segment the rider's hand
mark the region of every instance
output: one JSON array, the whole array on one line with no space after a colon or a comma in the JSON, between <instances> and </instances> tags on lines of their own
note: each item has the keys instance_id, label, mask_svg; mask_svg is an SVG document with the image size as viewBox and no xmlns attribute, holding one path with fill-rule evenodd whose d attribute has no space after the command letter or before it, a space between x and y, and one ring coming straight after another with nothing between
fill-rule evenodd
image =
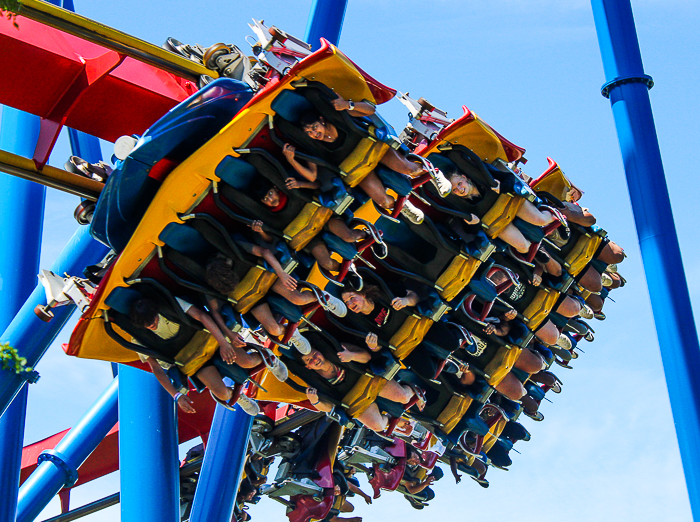
<instances>
[{"instance_id":1,"label":"rider's hand","mask_svg":"<svg viewBox=\"0 0 700 522\"><path fill-rule=\"evenodd\" d=\"M243 337L239 334L234 332L233 336L229 336L232 346L236 347L243 348L247 346L245 341Z\"/></svg>"},{"instance_id":2,"label":"rider's hand","mask_svg":"<svg viewBox=\"0 0 700 522\"><path fill-rule=\"evenodd\" d=\"M353 353L347 349L344 345L340 345L343 347L343 351L339 352L337 355L340 361L346 363L352 361L352 359Z\"/></svg>"},{"instance_id":3,"label":"rider's hand","mask_svg":"<svg viewBox=\"0 0 700 522\"><path fill-rule=\"evenodd\" d=\"M375 352L378 348L378 337L377 335L373 333L369 333L366 337L366 343L369 349Z\"/></svg>"},{"instance_id":4,"label":"rider's hand","mask_svg":"<svg viewBox=\"0 0 700 522\"><path fill-rule=\"evenodd\" d=\"M177 403L179 407L183 412L188 413L196 413L193 403L187 396L183 394L178 399Z\"/></svg>"},{"instance_id":5,"label":"rider's hand","mask_svg":"<svg viewBox=\"0 0 700 522\"><path fill-rule=\"evenodd\" d=\"M285 288L291 291L295 291L297 287L297 282L295 278L289 274L283 272L279 276Z\"/></svg>"},{"instance_id":6,"label":"rider's hand","mask_svg":"<svg viewBox=\"0 0 700 522\"><path fill-rule=\"evenodd\" d=\"M300 188L299 181L294 178L290 177L285 180L285 184L287 189L296 189Z\"/></svg>"},{"instance_id":7,"label":"rider's hand","mask_svg":"<svg viewBox=\"0 0 700 522\"><path fill-rule=\"evenodd\" d=\"M540 274L534 273L532 279L532 285L536 287L540 285L542 282L542 277Z\"/></svg>"},{"instance_id":8,"label":"rider's hand","mask_svg":"<svg viewBox=\"0 0 700 522\"><path fill-rule=\"evenodd\" d=\"M408 305L408 298L404 297L404 298L397 297L393 299L391 303L392 307L396 310L400 310L404 308Z\"/></svg>"},{"instance_id":9,"label":"rider's hand","mask_svg":"<svg viewBox=\"0 0 700 522\"><path fill-rule=\"evenodd\" d=\"M517 316L517 311L514 309L509 309L504 315L504 319L507 320L512 320L516 318Z\"/></svg>"},{"instance_id":10,"label":"rider's hand","mask_svg":"<svg viewBox=\"0 0 700 522\"><path fill-rule=\"evenodd\" d=\"M236 359L236 354L234 349L228 342L220 346L220 354L223 360L228 364L233 364Z\"/></svg>"},{"instance_id":11,"label":"rider's hand","mask_svg":"<svg viewBox=\"0 0 700 522\"><path fill-rule=\"evenodd\" d=\"M306 389L306 395L309 400L312 404L314 404L319 402L317 391L315 388L310 387Z\"/></svg>"},{"instance_id":12,"label":"rider's hand","mask_svg":"<svg viewBox=\"0 0 700 522\"><path fill-rule=\"evenodd\" d=\"M250 225L250 226L254 232L258 233L262 232L263 228L263 221L259 220L254 220Z\"/></svg>"},{"instance_id":13,"label":"rider's hand","mask_svg":"<svg viewBox=\"0 0 700 522\"><path fill-rule=\"evenodd\" d=\"M290 162L294 159L295 153L295 147L288 143L286 143L283 147L282 152L286 159Z\"/></svg>"},{"instance_id":14,"label":"rider's hand","mask_svg":"<svg viewBox=\"0 0 700 522\"><path fill-rule=\"evenodd\" d=\"M330 101L333 106L336 111L348 110L351 107L348 101L343 98L339 95L336 99Z\"/></svg>"}]
</instances>

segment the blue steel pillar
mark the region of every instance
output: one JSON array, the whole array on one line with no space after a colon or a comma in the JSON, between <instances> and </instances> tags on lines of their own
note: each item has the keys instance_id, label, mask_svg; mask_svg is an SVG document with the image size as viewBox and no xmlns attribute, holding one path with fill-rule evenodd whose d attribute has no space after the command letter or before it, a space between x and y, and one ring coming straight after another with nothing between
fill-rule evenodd
<instances>
[{"instance_id":1,"label":"blue steel pillar","mask_svg":"<svg viewBox=\"0 0 700 522\"><path fill-rule=\"evenodd\" d=\"M0 257L0 331L4 331L35 285L39 261L44 210L45 187L3 173L0 177L0 194L4 194L0 216L0 247L3 253ZM17 493L19 482L27 400L27 384L19 386L17 398L0 421L0 490L6 498L0 504L0 520L12 522L15 518ZM39 132L39 118L4 106L0 128L0 149L29 157L33 155Z\"/></svg>"},{"instance_id":2,"label":"blue steel pillar","mask_svg":"<svg viewBox=\"0 0 700 522\"><path fill-rule=\"evenodd\" d=\"M653 83L644 72L631 7L629 0L591 0L606 78L603 94L610 99L616 124L639 241L677 434L691 506L695 520L700 520L700 397L700 349L663 169L648 92Z\"/></svg>"},{"instance_id":3,"label":"blue steel pillar","mask_svg":"<svg viewBox=\"0 0 700 522\"><path fill-rule=\"evenodd\" d=\"M194 499L190 518L190 522L230 522L233 514L236 496L243 469L253 417L248 415L238 406L235 411L227 410L221 406L217 405Z\"/></svg>"},{"instance_id":4,"label":"blue steel pillar","mask_svg":"<svg viewBox=\"0 0 700 522\"><path fill-rule=\"evenodd\" d=\"M75 306L71 305L54 308L54 318L48 324L41 321L33 312L37 304L46 304L46 297L42 285L34 286L37 280L33 280L31 288L35 289L0 338L0 343L7 342L19 351L21 356L26 358L28 366L35 367L50 345L75 310ZM61 275L64 271L70 274L80 274L85 266L96 263L102 259L108 251L107 247L91 238L87 225L78 229L51 267L51 271ZM6 370L0 370L0 415L3 415L9 404L25 383L25 377Z\"/></svg>"},{"instance_id":5,"label":"blue steel pillar","mask_svg":"<svg viewBox=\"0 0 700 522\"><path fill-rule=\"evenodd\" d=\"M315 51L320 47L320 38L324 38L336 46L339 41L347 5L347 0L314 0L312 6L308 21L304 40L311 45Z\"/></svg>"},{"instance_id":6,"label":"blue steel pillar","mask_svg":"<svg viewBox=\"0 0 700 522\"><path fill-rule=\"evenodd\" d=\"M90 408L53 450L44 451L39 457L39 465L20 488L17 512L17 522L32 522L59 491L64 487L71 487L78 479L78 469L94 450L117 422L117 403L118 379L115 379Z\"/></svg>"},{"instance_id":7,"label":"blue steel pillar","mask_svg":"<svg viewBox=\"0 0 700 522\"><path fill-rule=\"evenodd\" d=\"M179 502L179 479L176 404L152 374L129 366L121 366L119 372L119 447L121 506L121 521L126 522L157 521L162 522L180 522Z\"/></svg>"}]
</instances>

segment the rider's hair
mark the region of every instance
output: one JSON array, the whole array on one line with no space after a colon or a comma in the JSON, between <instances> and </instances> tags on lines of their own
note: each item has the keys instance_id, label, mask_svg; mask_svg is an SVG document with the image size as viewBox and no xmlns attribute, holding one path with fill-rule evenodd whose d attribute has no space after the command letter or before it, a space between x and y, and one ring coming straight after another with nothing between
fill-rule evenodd
<instances>
[{"instance_id":1,"label":"rider's hair","mask_svg":"<svg viewBox=\"0 0 700 522\"><path fill-rule=\"evenodd\" d=\"M219 252L214 257L210 259L206 266L205 281L214 289L223 294L228 294L233 291L240 281L239 277L233 270L234 261Z\"/></svg>"},{"instance_id":2,"label":"rider's hair","mask_svg":"<svg viewBox=\"0 0 700 522\"><path fill-rule=\"evenodd\" d=\"M156 302L147 298L142 297L131 303L129 315L131 321L135 326L143 328L154 323L155 319L159 314L159 308Z\"/></svg>"},{"instance_id":3,"label":"rider's hair","mask_svg":"<svg viewBox=\"0 0 700 522\"><path fill-rule=\"evenodd\" d=\"M360 295L364 298L370 300L375 303L382 297L382 292L378 286L374 285L365 285L362 290L358 291L351 290L346 292L342 292L342 294L351 293L355 293Z\"/></svg>"},{"instance_id":4,"label":"rider's hair","mask_svg":"<svg viewBox=\"0 0 700 522\"><path fill-rule=\"evenodd\" d=\"M320 113L314 109L310 109L303 112L299 118L298 122L301 128L312 125L317 122L320 122L322 117Z\"/></svg>"},{"instance_id":5,"label":"rider's hair","mask_svg":"<svg viewBox=\"0 0 700 522\"><path fill-rule=\"evenodd\" d=\"M246 497L252 493L257 495L258 490L248 479L244 479L240 485L239 492L239 496Z\"/></svg>"}]
</instances>

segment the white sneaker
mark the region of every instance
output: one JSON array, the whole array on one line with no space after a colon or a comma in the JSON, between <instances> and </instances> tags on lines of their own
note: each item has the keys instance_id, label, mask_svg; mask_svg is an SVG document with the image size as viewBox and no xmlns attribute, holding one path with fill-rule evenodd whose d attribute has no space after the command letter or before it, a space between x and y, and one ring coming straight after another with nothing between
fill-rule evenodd
<instances>
[{"instance_id":1,"label":"white sneaker","mask_svg":"<svg viewBox=\"0 0 700 522\"><path fill-rule=\"evenodd\" d=\"M288 344L294 347L303 355L309 354L311 350L311 346L308 340L297 330L295 330L291 338L289 339Z\"/></svg>"},{"instance_id":2,"label":"white sneaker","mask_svg":"<svg viewBox=\"0 0 700 522\"><path fill-rule=\"evenodd\" d=\"M603 287L608 287L612 286L613 282L613 280L611 276L606 272L605 272L601 274L602 283Z\"/></svg>"},{"instance_id":3,"label":"white sneaker","mask_svg":"<svg viewBox=\"0 0 700 522\"><path fill-rule=\"evenodd\" d=\"M572 345L571 341L568 336L564 335L565 334L560 334L558 339L556 345L566 350L570 350L572 349Z\"/></svg>"},{"instance_id":4,"label":"white sneaker","mask_svg":"<svg viewBox=\"0 0 700 522\"><path fill-rule=\"evenodd\" d=\"M591 319L594 317L594 313L592 309L587 305L582 303L582 307L578 315L580 317L584 319Z\"/></svg>"},{"instance_id":5,"label":"white sneaker","mask_svg":"<svg viewBox=\"0 0 700 522\"><path fill-rule=\"evenodd\" d=\"M418 225L422 223L424 219L424 213L419 209L413 205L410 201L406 200L401 210L401 214L405 216L411 223Z\"/></svg>"},{"instance_id":6,"label":"white sneaker","mask_svg":"<svg viewBox=\"0 0 700 522\"><path fill-rule=\"evenodd\" d=\"M320 301L323 308L326 310L339 317L345 317L347 313L347 308L344 302L336 297L326 292L322 292L325 299L325 304L322 299L322 301Z\"/></svg>"},{"instance_id":7,"label":"white sneaker","mask_svg":"<svg viewBox=\"0 0 700 522\"><path fill-rule=\"evenodd\" d=\"M445 176L440 169L435 168L431 181L438 191L441 197L445 197L451 193L452 189L451 183Z\"/></svg>"},{"instance_id":8,"label":"white sneaker","mask_svg":"<svg viewBox=\"0 0 700 522\"><path fill-rule=\"evenodd\" d=\"M236 404L247 414L251 416L257 416L261 411L259 406L256 401L248 397L243 393L241 393L238 399Z\"/></svg>"},{"instance_id":9,"label":"white sneaker","mask_svg":"<svg viewBox=\"0 0 700 522\"><path fill-rule=\"evenodd\" d=\"M289 376L287 367L270 349L260 346L258 350L265 365L270 371L275 378L282 382L285 382Z\"/></svg>"}]
</instances>

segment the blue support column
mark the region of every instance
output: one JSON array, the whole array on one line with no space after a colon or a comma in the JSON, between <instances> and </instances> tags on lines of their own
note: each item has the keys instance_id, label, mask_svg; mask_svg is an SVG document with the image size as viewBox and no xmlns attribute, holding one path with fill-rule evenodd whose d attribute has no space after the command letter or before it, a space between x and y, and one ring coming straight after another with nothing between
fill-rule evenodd
<instances>
[{"instance_id":1,"label":"blue support column","mask_svg":"<svg viewBox=\"0 0 700 522\"><path fill-rule=\"evenodd\" d=\"M179 522L179 479L176 404L152 374L129 366L121 366L119 370L119 449L121 504L121 521L126 522L156 521L161 522Z\"/></svg>"},{"instance_id":2,"label":"blue support column","mask_svg":"<svg viewBox=\"0 0 700 522\"><path fill-rule=\"evenodd\" d=\"M19 499L17 511L17 522L32 522L63 487L70 487L77 481L78 475L77 470L99 444L117 422L118 377L107 388L90 408L54 449L42 452L39 458L39 465L22 486L19 491Z\"/></svg>"},{"instance_id":3,"label":"blue support column","mask_svg":"<svg viewBox=\"0 0 700 522\"><path fill-rule=\"evenodd\" d=\"M238 486L241 479L253 418L238 408L233 412L217 405L204 458L203 464L193 503L190 522L230 522L232 518Z\"/></svg>"},{"instance_id":4,"label":"blue support column","mask_svg":"<svg viewBox=\"0 0 700 522\"><path fill-rule=\"evenodd\" d=\"M311 9L304 39L307 43L311 44L314 50L320 48L320 38L324 38L336 46L339 41L347 5L347 0L314 0Z\"/></svg>"},{"instance_id":5,"label":"blue support column","mask_svg":"<svg viewBox=\"0 0 700 522\"><path fill-rule=\"evenodd\" d=\"M54 317L50 323L44 323L33 313L37 304L46 304L46 297L42 285L33 286L34 290L3 334L0 338L0 343L8 342L19 351L20 355L26 358L29 366L35 367L70 316L76 307L71 305L54 308ZM50 269L56 273L80 274L85 266L98 262L106 255L108 248L91 238L88 227L84 226L78 229ZM26 377L6 370L0 370L0 415L3 415L9 404L24 384Z\"/></svg>"},{"instance_id":6,"label":"blue support column","mask_svg":"<svg viewBox=\"0 0 700 522\"><path fill-rule=\"evenodd\" d=\"M0 216L0 245L3 253L0 257L0 287L2 291L0 302L0 331L4 331L24 302L35 285L39 260L44 211L45 187L3 173L0 177L0 194L4 194ZM27 399L27 386L20 384L19 395L7 412L0 420L0 490L6 498L0 505L0 520L14 521L16 512ZM4 106L0 128L0 149L17 154L32 157L39 133L39 117Z\"/></svg>"},{"instance_id":7,"label":"blue support column","mask_svg":"<svg viewBox=\"0 0 700 522\"><path fill-rule=\"evenodd\" d=\"M648 92L653 83L644 72L631 7L629 0L591 0L606 77L603 94L610 99L616 124L655 322L692 511L696 520L700 520L700 387L700 349L663 169Z\"/></svg>"}]
</instances>

